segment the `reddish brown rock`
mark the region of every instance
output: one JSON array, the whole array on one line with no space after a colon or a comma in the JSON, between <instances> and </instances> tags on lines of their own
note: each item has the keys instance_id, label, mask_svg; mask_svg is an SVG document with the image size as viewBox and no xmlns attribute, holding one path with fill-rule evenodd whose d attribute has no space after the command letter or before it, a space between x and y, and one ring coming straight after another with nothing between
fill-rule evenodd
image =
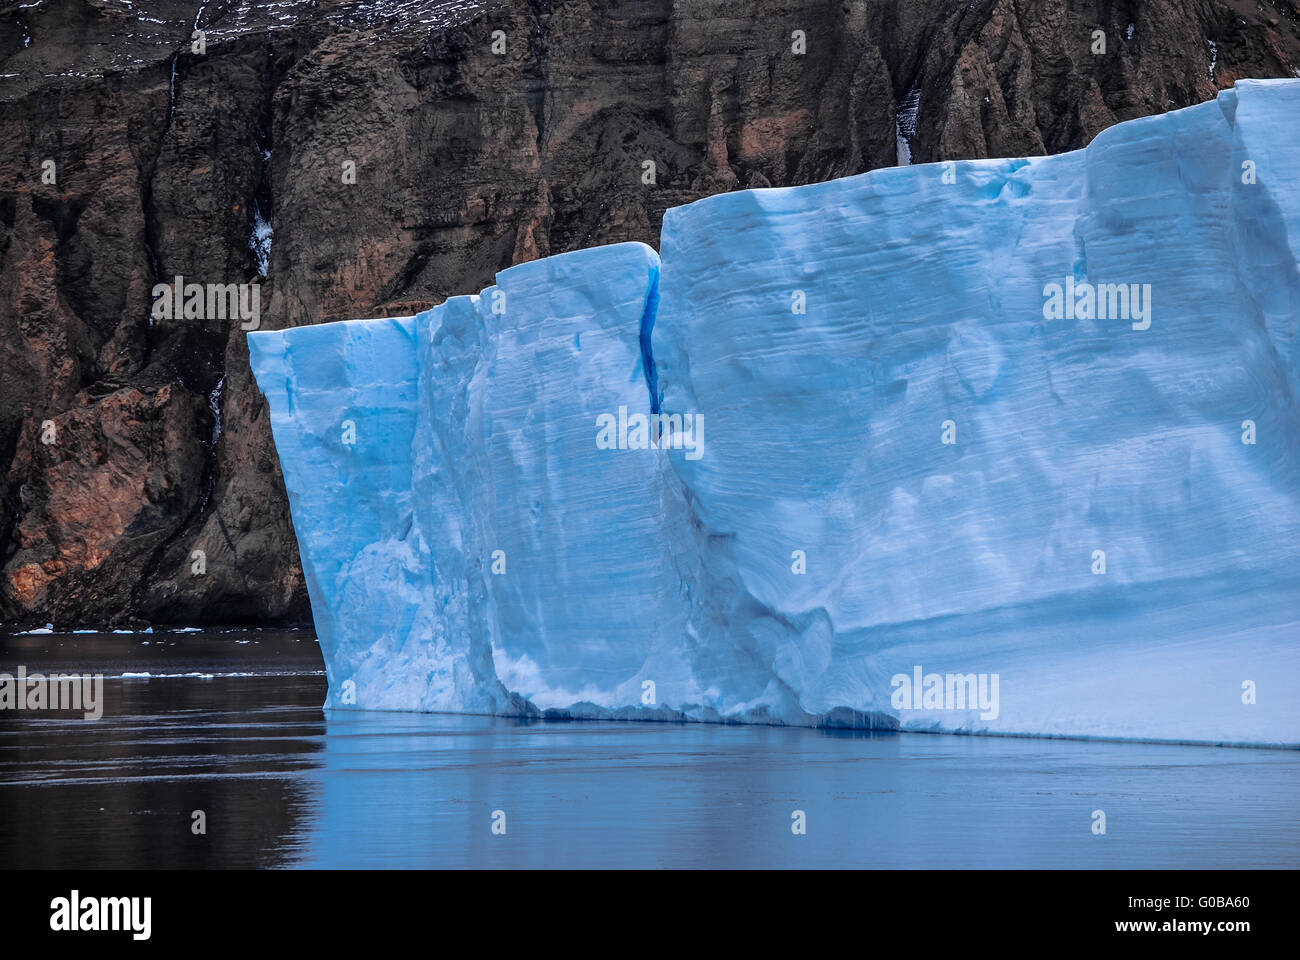
<instances>
[{"instance_id":1,"label":"reddish brown rock","mask_svg":"<svg viewBox=\"0 0 1300 960\"><path fill-rule=\"evenodd\" d=\"M1206 100L1239 77L1295 76L1300 68L1299 20L1293 0L1160 0L1101 6L1076 0L848 0L616 0L612 3L532 2L153 2L148 5L48 0L0 7L0 589L0 619L78 624L138 618L175 623L303 619L310 616L265 406L250 377L243 331L232 320L150 320L151 287L178 274L199 283L261 282L261 324L271 329L346 317L408 313L483 286L506 265L594 244L633 239L655 244L664 209L716 191L812 182L896 163L899 106L915 106L914 162L1063 151L1083 146L1109 124ZM266 273L250 239L267 214L274 227ZM43 421L53 421L59 442L41 444ZM54 160L55 183L42 183L43 161ZM1106 53L1094 53L1094 30L1104 32ZM494 53L494 31L504 32L504 53ZM190 49L198 27L206 49Z\"/></svg>"}]
</instances>

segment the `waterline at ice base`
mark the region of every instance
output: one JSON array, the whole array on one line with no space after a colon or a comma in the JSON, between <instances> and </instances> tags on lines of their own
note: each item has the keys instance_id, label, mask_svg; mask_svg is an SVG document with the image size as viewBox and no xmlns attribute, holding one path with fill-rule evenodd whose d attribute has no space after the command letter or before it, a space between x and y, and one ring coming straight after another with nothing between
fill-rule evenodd
<instances>
[{"instance_id":1,"label":"waterline at ice base","mask_svg":"<svg viewBox=\"0 0 1300 960\"><path fill-rule=\"evenodd\" d=\"M1300 416L1296 343L1300 304L1300 81L1242 81L1210 103L1110 127L1083 150L1055 156L895 167L817 185L726 193L666 212L659 253L634 242L567 253L504 270L493 286L411 317L359 320L249 334L252 365L267 402L329 679L328 708L757 723L1300 746Z\"/></svg>"}]
</instances>

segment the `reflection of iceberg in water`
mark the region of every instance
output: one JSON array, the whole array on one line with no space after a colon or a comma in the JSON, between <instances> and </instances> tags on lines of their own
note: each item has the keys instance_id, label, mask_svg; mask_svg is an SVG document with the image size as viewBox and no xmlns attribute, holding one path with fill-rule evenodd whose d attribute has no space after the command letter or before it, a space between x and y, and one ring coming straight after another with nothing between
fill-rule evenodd
<instances>
[{"instance_id":1,"label":"reflection of iceberg in water","mask_svg":"<svg viewBox=\"0 0 1300 960\"><path fill-rule=\"evenodd\" d=\"M510 268L478 296L458 297L413 318L352 321L249 335L253 367L267 397L330 683L330 707L799 723L1265 744L1300 743L1300 485L1295 337L1300 311L1299 81L1243 82L1211 103L1110 128L1085 150L1054 157L891 168L825 184L720 195L667 213L660 257L639 243L580 251ZM656 423L674 422L678 449L648 449ZM974 706L963 692L996 684L997 703Z\"/></svg>"},{"instance_id":2,"label":"reflection of iceberg in water","mask_svg":"<svg viewBox=\"0 0 1300 960\"><path fill-rule=\"evenodd\" d=\"M293 837L295 867L348 868L1062 868L1293 868L1300 860L1293 804L1296 762L1290 751L1220 751L1210 747L969 737L941 738L884 732L693 724L615 723L543 723L509 718L328 710L319 752L301 776L309 803ZM1089 813L1098 806L1123 827L1124 843L1100 843L1089 829ZM793 808L806 814L807 835L791 834ZM1223 817L1225 798L1231 798L1233 816Z\"/></svg>"}]
</instances>

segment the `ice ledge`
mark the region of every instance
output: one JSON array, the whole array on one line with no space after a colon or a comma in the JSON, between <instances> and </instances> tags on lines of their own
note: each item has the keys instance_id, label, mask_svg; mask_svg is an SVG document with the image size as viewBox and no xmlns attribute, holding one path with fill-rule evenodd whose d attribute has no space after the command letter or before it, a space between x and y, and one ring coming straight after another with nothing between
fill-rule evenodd
<instances>
[{"instance_id":1,"label":"ice ledge","mask_svg":"<svg viewBox=\"0 0 1300 960\"><path fill-rule=\"evenodd\" d=\"M889 168L829 183L723 194L666 213L660 257L640 243L578 251L504 270L492 287L414 316L249 335L254 371L267 397L336 708L442 710L556 719L646 719L1269 745L1300 743L1300 646L1297 635L1300 463L1294 344L1300 299L1295 252L1300 219L1300 81L1242 82L1214 103L1114 126L1071 155ZM1146 291L1147 316L1101 316L1095 306L1048 317L1048 285L1074 292L1121 283ZM637 428L659 414L700 416L703 456L639 445ZM996 708L948 701L947 677L987 694L998 677ZM617 424L613 448L599 443L600 417Z\"/></svg>"}]
</instances>

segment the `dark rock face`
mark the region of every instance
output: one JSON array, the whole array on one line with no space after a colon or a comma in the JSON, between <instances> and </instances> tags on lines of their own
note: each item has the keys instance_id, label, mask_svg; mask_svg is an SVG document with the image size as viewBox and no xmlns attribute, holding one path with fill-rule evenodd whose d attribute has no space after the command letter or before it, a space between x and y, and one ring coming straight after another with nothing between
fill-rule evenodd
<instances>
[{"instance_id":1,"label":"dark rock face","mask_svg":"<svg viewBox=\"0 0 1300 960\"><path fill-rule=\"evenodd\" d=\"M636 239L655 245L664 209L722 190L807 183L911 161L1037 154L1080 148L1111 123L1201 102L1241 77L1300 76L1300 20L1294 0L968 0L652 0L475 2L471 0L289 3L48 0L0 5L0 265L0 619L81 624L141 619L185 623L307 619L310 614L265 407L252 380L239 319L150 318L154 283L260 284L260 325L270 329L348 317L405 314L481 287L510 264L594 244Z\"/></svg>"}]
</instances>

